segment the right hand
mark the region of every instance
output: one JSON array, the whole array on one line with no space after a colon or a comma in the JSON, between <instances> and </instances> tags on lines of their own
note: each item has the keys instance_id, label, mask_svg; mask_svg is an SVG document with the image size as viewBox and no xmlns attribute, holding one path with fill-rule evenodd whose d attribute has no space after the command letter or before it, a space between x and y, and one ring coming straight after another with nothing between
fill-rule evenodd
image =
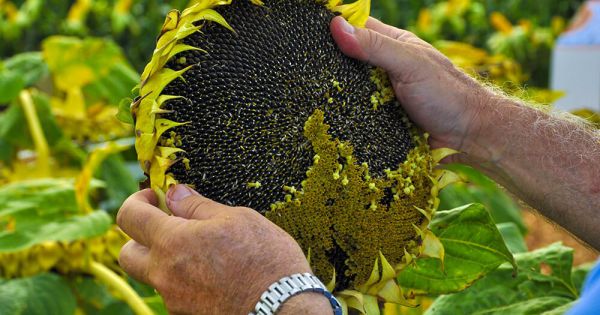
<instances>
[{"instance_id":1,"label":"right hand","mask_svg":"<svg viewBox=\"0 0 600 315\"><path fill-rule=\"evenodd\" d=\"M388 74L396 96L412 121L430 134L430 145L434 148L447 147L464 152L469 141L479 133L478 116L483 106L490 102L493 94L473 79L456 68L451 61L433 47L410 32L387 25L370 17L365 28L354 27L341 17L334 17L330 26L332 35L342 52L349 56L383 68Z\"/></svg>"}]
</instances>

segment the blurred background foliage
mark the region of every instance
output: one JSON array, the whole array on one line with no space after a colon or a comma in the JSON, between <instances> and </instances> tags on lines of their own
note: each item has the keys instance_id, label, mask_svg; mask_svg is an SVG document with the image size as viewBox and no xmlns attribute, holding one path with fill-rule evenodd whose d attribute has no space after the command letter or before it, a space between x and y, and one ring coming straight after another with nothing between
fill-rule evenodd
<instances>
[{"instance_id":1,"label":"blurred background foliage","mask_svg":"<svg viewBox=\"0 0 600 315\"><path fill-rule=\"evenodd\" d=\"M172 8L183 9L188 1L80 0L0 0L0 298L0 314L136 314L165 313L161 300L152 289L127 278L116 262L119 249L127 239L113 223L117 209L127 196L138 189L138 183L144 179L136 162L131 126L116 120L119 107L127 109L132 88L138 83L140 73L153 51L156 37L166 14ZM563 31L582 0L555 1L481 0L373 0L373 15L390 24L411 30L434 45L467 72L514 95L537 103L550 104L563 94L547 89L551 51L558 35ZM441 192L441 211L477 201L486 206L525 275L507 282L502 280L512 271L502 267L472 288L456 295L420 298L420 307L410 309L385 306L387 314L421 314L429 307L429 314L440 314L444 308L452 314L460 313L456 305L463 303L469 312L482 312L498 307L514 307L512 314L523 314L546 304L547 310L564 307L575 299L588 265L571 269L574 250L556 244L530 253L525 237L533 227L523 217L523 207L487 177L467 166L448 166L463 179L463 183L453 184ZM528 303L524 297L510 293L524 287L531 288L529 298L540 299L540 303ZM552 268L570 271L555 278L539 265L544 259ZM584 110L575 113L600 126L600 117L592 111ZM506 299L487 304L463 302L488 300L502 294ZM544 286L558 287L547 291ZM594 252L586 261L593 260Z\"/></svg>"}]
</instances>

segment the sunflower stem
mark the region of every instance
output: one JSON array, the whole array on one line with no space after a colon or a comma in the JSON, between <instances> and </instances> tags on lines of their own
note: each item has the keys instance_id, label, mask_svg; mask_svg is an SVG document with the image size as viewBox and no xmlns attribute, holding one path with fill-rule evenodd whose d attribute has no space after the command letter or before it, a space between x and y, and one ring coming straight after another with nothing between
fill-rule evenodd
<instances>
[{"instance_id":1,"label":"sunflower stem","mask_svg":"<svg viewBox=\"0 0 600 315\"><path fill-rule=\"evenodd\" d=\"M19 99L23 109L24 113L37 155L36 165L38 170L38 174L43 177L48 176L50 172L49 157L49 150L47 141L45 136L38 116L35 107L30 91L26 89L20 92Z\"/></svg>"},{"instance_id":2,"label":"sunflower stem","mask_svg":"<svg viewBox=\"0 0 600 315\"><path fill-rule=\"evenodd\" d=\"M91 261L89 267L88 272L97 278L98 280L120 293L123 299L137 315L154 315L154 313L142 299L125 280L120 277L110 269L101 263L95 261Z\"/></svg>"}]
</instances>

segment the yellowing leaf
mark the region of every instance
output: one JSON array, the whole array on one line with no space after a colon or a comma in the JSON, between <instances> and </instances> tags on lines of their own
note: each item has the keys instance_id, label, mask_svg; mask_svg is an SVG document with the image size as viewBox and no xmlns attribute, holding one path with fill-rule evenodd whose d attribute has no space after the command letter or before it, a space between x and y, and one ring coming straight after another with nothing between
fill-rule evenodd
<instances>
[{"instance_id":1,"label":"yellowing leaf","mask_svg":"<svg viewBox=\"0 0 600 315\"><path fill-rule=\"evenodd\" d=\"M42 53L44 60L47 64L59 89L64 90L76 87L81 87L100 77L107 75L113 67L124 59L118 46L108 40L93 38L80 39L72 37L60 36L51 36L44 40L42 44Z\"/></svg>"}]
</instances>

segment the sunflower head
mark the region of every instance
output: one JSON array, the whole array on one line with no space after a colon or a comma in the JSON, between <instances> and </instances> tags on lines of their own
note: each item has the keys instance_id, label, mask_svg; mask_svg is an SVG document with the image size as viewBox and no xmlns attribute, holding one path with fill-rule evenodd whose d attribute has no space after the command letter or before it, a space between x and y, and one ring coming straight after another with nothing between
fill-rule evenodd
<instances>
[{"instance_id":1,"label":"sunflower head","mask_svg":"<svg viewBox=\"0 0 600 315\"><path fill-rule=\"evenodd\" d=\"M191 185L204 195L224 204L254 208L283 228L295 238L305 251L316 274L340 292L351 289L376 295L395 274L393 267L405 264L419 253L429 219L437 204L437 182L434 177L435 161L427 145L426 137L412 125L396 101L385 72L345 56L336 46L329 32L329 23L333 17L340 14L357 26L363 26L369 14L370 1L360 0L351 4L310 0L221 1L201 0L182 12L173 11L167 16L152 59L143 72L139 98L131 105L136 122L136 146L140 163L164 207L164 193L170 185L179 182ZM380 273L381 267L392 272Z\"/></svg>"}]
</instances>

